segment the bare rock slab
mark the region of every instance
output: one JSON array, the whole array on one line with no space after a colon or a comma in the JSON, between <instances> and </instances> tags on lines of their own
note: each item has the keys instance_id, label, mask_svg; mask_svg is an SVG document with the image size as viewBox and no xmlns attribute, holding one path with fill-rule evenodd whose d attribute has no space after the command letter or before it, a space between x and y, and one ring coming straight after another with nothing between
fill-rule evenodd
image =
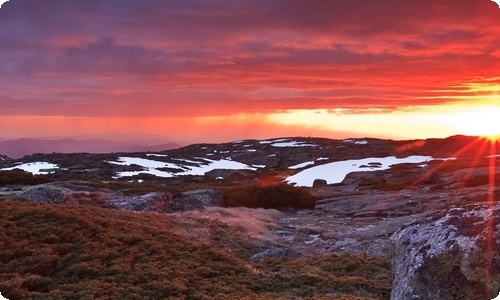
<instances>
[{"instance_id":1,"label":"bare rock slab","mask_svg":"<svg viewBox=\"0 0 500 300\"><path fill-rule=\"evenodd\" d=\"M499 294L500 284L500 204L491 203L490 207L486 204L470 204L457 208L439 211L418 219L395 234L390 239L392 244L393 288L391 299L395 300L406 299L430 299L453 300L460 299L491 300Z\"/></svg>"}]
</instances>

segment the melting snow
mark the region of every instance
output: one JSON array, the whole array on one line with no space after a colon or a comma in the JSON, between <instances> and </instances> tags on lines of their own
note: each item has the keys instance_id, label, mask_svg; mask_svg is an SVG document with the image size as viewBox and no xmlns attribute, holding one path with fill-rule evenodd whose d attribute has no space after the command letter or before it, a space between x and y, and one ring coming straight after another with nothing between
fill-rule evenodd
<instances>
[{"instance_id":1,"label":"melting snow","mask_svg":"<svg viewBox=\"0 0 500 300\"><path fill-rule=\"evenodd\" d=\"M404 163L421 163L433 160L435 159L430 156L411 156L404 158L397 158L393 156L382 158L368 158L353 160L339 161L313 167L307 169L287 178L286 181L290 183L294 183L298 186L307 186L311 187L315 179L325 179L328 184L335 183L340 183L345 177L349 173L357 171L372 171L389 169L392 165ZM380 163L373 167L360 167L374 165L374 162Z\"/></svg>"},{"instance_id":2,"label":"melting snow","mask_svg":"<svg viewBox=\"0 0 500 300\"><path fill-rule=\"evenodd\" d=\"M207 172L217 169L233 169L237 170L242 169L246 169L255 170L255 168L245 164L227 159L215 160L205 159L201 162L197 162L188 160L183 160L187 162L199 164L199 166L193 166L183 165L182 163L176 164L157 161L134 157L119 157L117 162L113 161L108 161L109 163L121 165L131 165L133 164L138 165L144 168L144 170L136 171L126 171L117 173L116 178L132 176L143 174L149 174L161 177L168 178L176 176L189 175L203 175ZM178 170L180 172L173 172L158 170L161 168L169 168Z\"/></svg>"},{"instance_id":3,"label":"melting snow","mask_svg":"<svg viewBox=\"0 0 500 300\"><path fill-rule=\"evenodd\" d=\"M55 171L47 171L53 169L59 169L58 165L46 162L34 162L32 163L26 163L18 165L14 167L0 169L3 170L9 170L20 169L33 174L34 175L44 174L48 174L53 172Z\"/></svg>"},{"instance_id":4,"label":"melting snow","mask_svg":"<svg viewBox=\"0 0 500 300\"><path fill-rule=\"evenodd\" d=\"M309 165L312 165L316 162L312 161L307 161L309 162L304 162L296 165L290 166L289 169L299 169L305 167Z\"/></svg>"},{"instance_id":5,"label":"melting snow","mask_svg":"<svg viewBox=\"0 0 500 300\"><path fill-rule=\"evenodd\" d=\"M166 168L179 168L179 165L175 164L152 160L135 157L119 157L117 162L111 161L107 161L110 163L120 165L125 165L129 166L134 164L137 165L141 166L147 169Z\"/></svg>"},{"instance_id":6,"label":"melting snow","mask_svg":"<svg viewBox=\"0 0 500 300\"><path fill-rule=\"evenodd\" d=\"M281 142L288 141L288 139L275 139L271 140L266 140L258 142L261 144L270 144L278 142Z\"/></svg>"},{"instance_id":7,"label":"melting snow","mask_svg":"<svg viewBox=\"0 0 500 300\"><path fill-rule=\"evenodd\" d=\"M271 146L276 147L313 147L318 146L314 144L310 144L303 142L294 141L290 141L288 142L282 142L272 143Z\"/></svg>"},{"instance_id":8,"label":"melting snow","mask_svg":"<svg viewBox=\"0 0 500 300\"><path fill-rule=\"evenodd\" d=\"M352 143L358 145L364 145L368 144L368 141L364 140L356 140L350 139L346 139L342 141L345 143Z\"/></svg>"},{"instance_id":9,"label":"melting snow","mask_svg":"<svg viewBox=\"0 0 500 300\"><path fill-rule=\"evenodd\" d=\"M252 165L252 167L259 168L264 168L267 166L265 165Z\"/></svg>"}]
</instances>

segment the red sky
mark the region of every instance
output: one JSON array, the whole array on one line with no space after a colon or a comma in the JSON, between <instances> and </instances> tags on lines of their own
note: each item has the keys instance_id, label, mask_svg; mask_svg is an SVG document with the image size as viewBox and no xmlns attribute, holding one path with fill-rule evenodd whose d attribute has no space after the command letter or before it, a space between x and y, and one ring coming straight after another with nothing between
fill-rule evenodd
<instances>
[{"instance_id":1,"label":"red sky","mask_svg":"<svg viewBox=\"0 0 500 300\"><path fill-rule=\"evenodd\" d=\"M365 136L399 138L433 137L484 132L484 127L469 131L478 120L485 120L484 111L500 112L500 7L490 0L426 0L412 1L390 0L196 0L96 0L74 1L52 0L10 0L0 7L0 137L56 136L104 132L139 132L165 135L176 140L213 141L300 135L339 137Z\"/></svg>"}]
</instances>

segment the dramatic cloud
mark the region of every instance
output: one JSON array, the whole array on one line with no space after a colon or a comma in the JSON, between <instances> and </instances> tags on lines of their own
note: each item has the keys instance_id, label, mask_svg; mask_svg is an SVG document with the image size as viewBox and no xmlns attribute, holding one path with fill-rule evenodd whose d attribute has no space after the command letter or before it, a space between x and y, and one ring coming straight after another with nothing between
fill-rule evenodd
<instances>
[{"instance_id":1,"label":"dramatic cloud","mask_svg":"<svg viewBox=\"0 0 500 300\"><path fill-rule=\"evenodd\" d=\"M347 109L361 113L375 109L387 111L405 111L408 107L453 104L484 103L495 104L499 81L498 76L500 57L500 10L494 2L487 0L432 0L412 1L390 0L379 1L367 0L221 0L209 1L191 0L177 1L155 0L97 0L75 1L51 0L12 0L1 6L0 15L0 116L124 117L215 116L245 113L273 113L301 109Z\"/></svg>"}]
</instances>

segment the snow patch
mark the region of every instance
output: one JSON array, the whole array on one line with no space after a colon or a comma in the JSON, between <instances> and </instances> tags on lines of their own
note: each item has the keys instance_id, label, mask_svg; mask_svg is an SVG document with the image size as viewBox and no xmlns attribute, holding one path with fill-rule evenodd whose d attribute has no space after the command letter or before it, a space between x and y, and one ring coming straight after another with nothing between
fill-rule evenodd
<instances>
[{"instance_id":1,"label":"snow patch","mask_svg":"<svg viewBox=\"0 0 500 300\"><path fill-rule=\"evenodd\" d=\"M346 175L352 172L359 171L367 171L384 170L388 169L393 165L405 163L424 163L435 159L430 156L411 156L404 158L396 158L397 157L393 156L382 158L368 158L352 160L339 161L325 164L309 168L285 179L289 183L295 184L298 186L305 186L312 187L314 180L320 178L325 179L329 184L342 182Z\"/></svg>"},{"instance_id":2,"label":"snow patch","mask_svg":"<svg viewBox=\"0 0 500 300\"><path fill-rule=\"evenodd\" d=\"M288 139L274 139L270 140L266 140L258 142L261 144L271 144L279 142L284 142L290 140Z\"/></svg>"},{"instance_id":3,"label":"snow patch","mask_svg":"<svg viewBox=\"0 0 500 300\"><path fill-rule=\"evenodd\" d=\"M253 165L251 166L259 169L264 168L267 166L265 165Z\"/></svg>"},{"instance_id":4,"label":"snow patch","mask_svg":"<svg viewBox=\"0 0 500 300\"><path fill-rule=\"evenodd\" d=\"M1 294L0 292L0 300L9 300L6 298L4 298Z\"/></svg>"},{"instance_id":5,"label":"snow patch","mask_svg":"<svg viewBox=\"0 0 500 300\"><path fill-rule=\"evenodd\" d=\"M364 140L358 140L350 139L346 139L342 141L345 143L351 143L357 145L364 145L368 144L368 141Z\"/></svg>"},{"instance_id":6,"label":"snow patch","mask_svg":"<svg viewBox=\"0 0 500 300\"><path fill-rule=\"evenodd\" d=\"M305 162L294 165L289 167L289 169L298 169L303 168L309 165L312 165L316 162L312 161L307 161L309 162Z\"/></svg>"},{"instance_id":7,"label":"snow patch","mask_svg":"<svg viewBox=\"0 0 500 300\"><path fill-rule=\"evenodd\" d=\"M149 153L147 154L146 155L146 156L150 156L161 157L168 157L168 155L162 154L153 154Z\"/></svg>"},{"instance_id":8,"label":"snow patch","mask_svg":"<svg viewBox=\"0 0 500 300\"><path fill-rule=\"evenodd\" d=\"M53 169L59 169L58 165L46 162L34 162L32 163L28 163L20 164L14 167L0 169L1 170L9 170L20 169L27 172L31 173L34 175L47 174L55 172Z\"/></svg>"},{"instance_id":9,"label":"snow patch","mask_svg":"<svg viewBox=\"0 0 500 300\"><path fill-rule=\"evenodd\" d=\"M318 145L313 144L309 144L304 142L294 141L290 141L288 142L282 142L272 143L271 146L276 147L315 147Z\"/></svg>"},{"instance_id":10,"label":"snow patch","mask_svg":"<svg viewBox=\"0 0 500 300\"><path fill-rule=\"evenodd\" d=\"M500 300L500 294L495 298L491 300ZM499 5L500 7L500 4Z\"/></svg>"},{"instance_id":11,"label":"snow patch","mask_svg":"<svg viewBox=\"0 0 500 300\"><path fill-rule=\"evenodd\" d=\"M141 174L148 174L160 177L169 178L176 176L195 175L203 175L207 172L217 169L228 169L235 170L244 169L257 170L255 168L245 164L228 159L215 160L205 159L201 161L183 160L186 162L198 164L198 166L193 166L182 164L182 160L180 160L179 164L169 163L146 159L135 157L119 157L117 161L107 161L110 163L120 165L125 165L129 166L134 164L140 166L145 169L138 171L131 171L117 172L115 178L119 178L133 176ZM174 172L160 170L162 168L167 168L177 170Z\"/></svg>"}]
</instances>

